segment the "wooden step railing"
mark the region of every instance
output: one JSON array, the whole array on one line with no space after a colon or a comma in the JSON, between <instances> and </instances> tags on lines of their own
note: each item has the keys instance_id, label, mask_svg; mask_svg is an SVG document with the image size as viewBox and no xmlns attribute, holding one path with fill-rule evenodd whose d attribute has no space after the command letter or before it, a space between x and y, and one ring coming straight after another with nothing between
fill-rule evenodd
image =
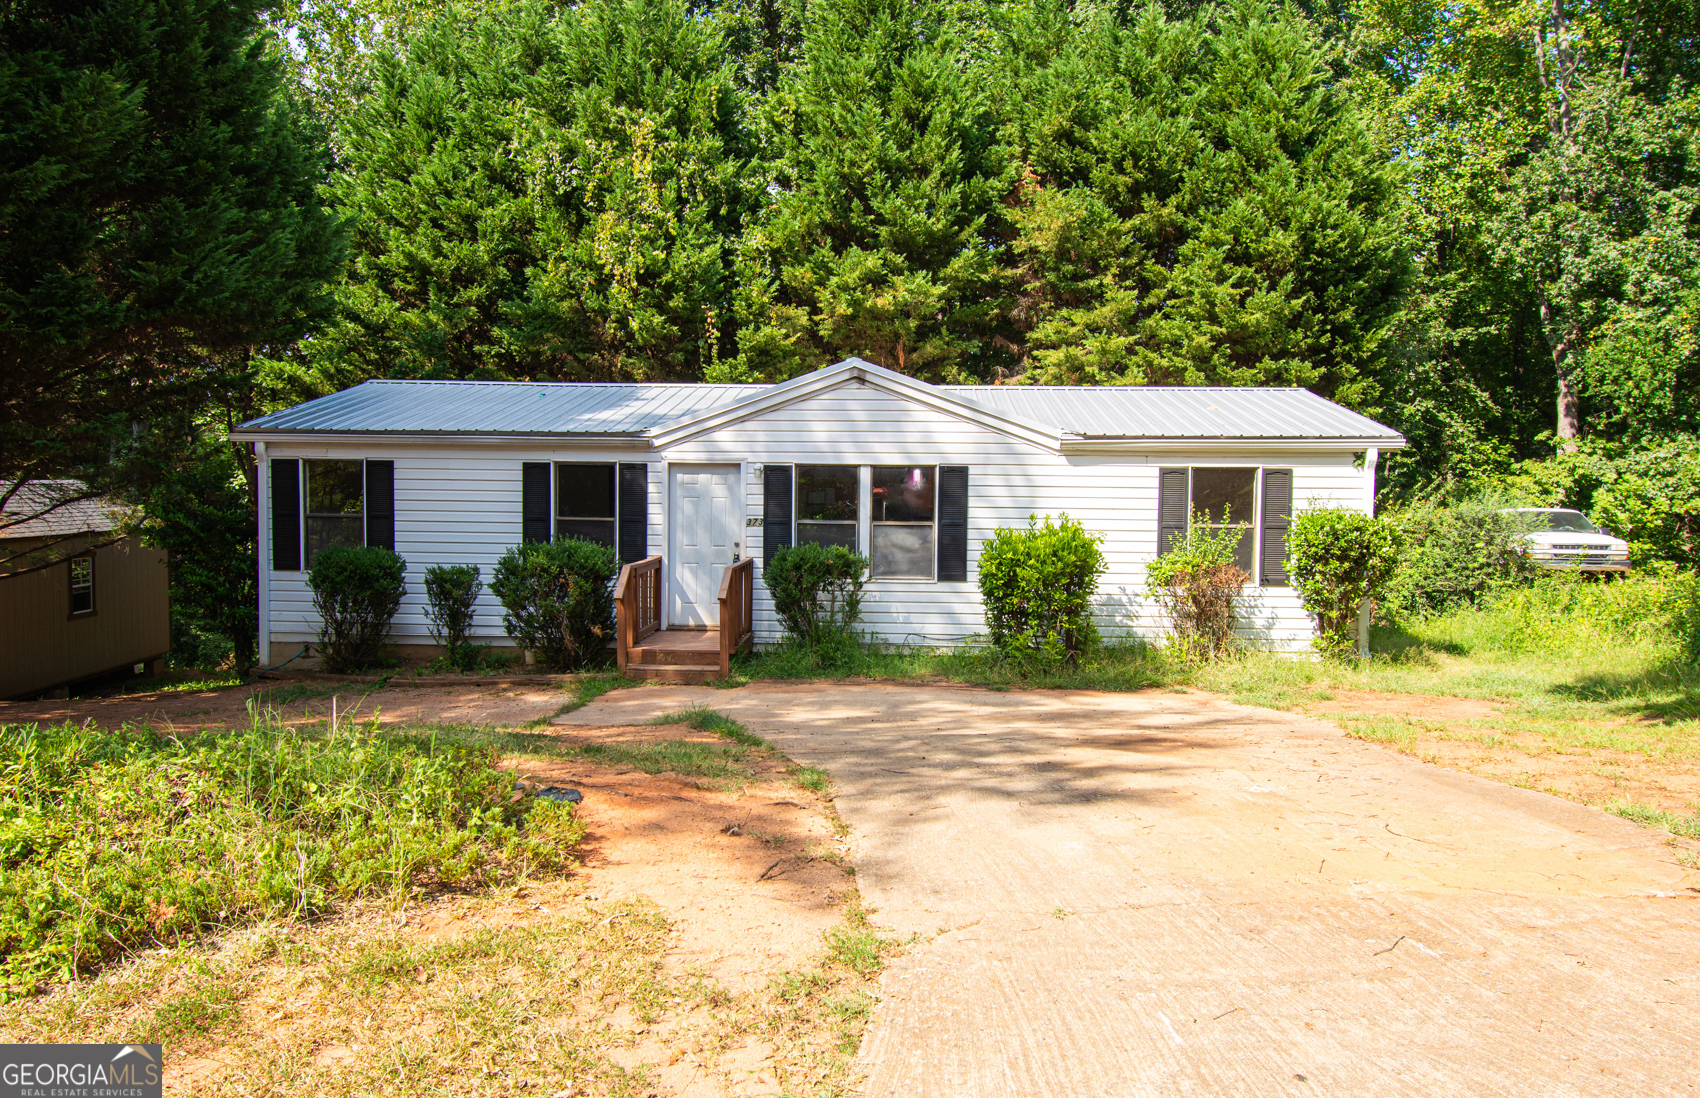
<instances>
[{"instance_id":1,"label":"wooden step railing","mask_svg":"<svg viewBox=\"0 0 1700 1098\"><path fill-rule=\"evenodd\" d=\"M731 656L753 647L753 558L747 557L724 568L719 591L720 673L723 678L729 676Z\"/></svg>"},{"instance_id":2,"label":"wooden step railing","mask_svg":"<svg viewBox=\"0 0 1700 1098\"><path fill-rule=\"evenodd\" d=\"M657 555L623 566L616 582L614 597L616 609L617 657L619 671L623 672L627 669L629 649L659 629L661 618L661 582L663 558Z\"/></svg>"}]
</instances>

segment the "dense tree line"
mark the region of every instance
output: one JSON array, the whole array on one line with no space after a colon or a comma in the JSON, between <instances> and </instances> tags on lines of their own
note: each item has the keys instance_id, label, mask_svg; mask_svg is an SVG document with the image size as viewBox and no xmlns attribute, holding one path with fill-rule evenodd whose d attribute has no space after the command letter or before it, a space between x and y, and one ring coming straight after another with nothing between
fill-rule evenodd
<instances>
[{"instance_id":1,"label":"dense tree line","mask_svg":"<svg viewBox=\"0 0 1700 1098\"><path fill-rule=\"evenodd\" d=\"M1221 0L987 0L280 0L10 0L0 18L0 495L25 480L68 475L149 506L154 537L192 555L197 507L227 560L250 506L248 457L220 440L239 418L374 376L666 380L781 380L851 354L930 380L1004 383L1301 385L1405 430L1414 447L1390 466L1392 491L1406 497L1507 475L1521 463L1573 451L1596 461L1688 444L1700 415L1700 252L1692 155L1700 0ZM227 582L197 581L221 606L246 600L234 565Z\"/></svg>"}]
</instances>

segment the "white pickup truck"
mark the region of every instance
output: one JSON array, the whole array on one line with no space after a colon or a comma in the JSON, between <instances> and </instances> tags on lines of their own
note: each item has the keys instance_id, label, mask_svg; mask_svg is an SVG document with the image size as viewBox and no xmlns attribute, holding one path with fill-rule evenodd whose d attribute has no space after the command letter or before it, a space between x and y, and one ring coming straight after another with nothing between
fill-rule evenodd
<instances>
[{"instance_id":1,"label":"white pickup truck","mask_svg":"<svg viewBox=\"0 0 1700 1098\"><path fill-rule=\"evenodd\" d=\"M1543 567L1596 572L1627 572L1630 568L1628 543L1595 526L1585 515L1576 510L1543 508L1502 509L1501 514L1527 516L1533 520L1534 529L1523 536L1529 557Z\"/></svg>"}]
</instances>

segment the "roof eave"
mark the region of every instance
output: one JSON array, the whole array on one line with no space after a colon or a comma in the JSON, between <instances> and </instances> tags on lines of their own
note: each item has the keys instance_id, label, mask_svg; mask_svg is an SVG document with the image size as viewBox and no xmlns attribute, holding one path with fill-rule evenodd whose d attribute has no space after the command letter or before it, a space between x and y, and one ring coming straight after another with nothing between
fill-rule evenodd
<instances>
[{"instance_id":1,"label":"roof eave","mask_svg":"<svg viewBox=\"0 0 1700 1098\"><path fill-rule=\"evenodd\" d=\"M1083 436L1063 439L1061 448L1066 453L1116 453L1195 450L1214 447L1228 447L1244 449L1316 450L1359 452L1372 447L1385 451L1402 449L1408 444L1402 436L1381 437L1224 436Z\"/></svg>"},{"instance_id":2,"label":"roof eave","mask_svg":"<svg viewBox=\"0 0 1700 1098\"><path fill-rule=\"evenodd\" d=\"M419 442L439 442L447 440L465 444L510 446L546 442L567 442L612 447L649 450L652 441L643 434L629 433L593 434L565 432L466 432L451 430L425 431L345 430L317 430L294 428L257 428L239 427L230 433L230 440L240 442L289 442L318 443L348 441Z\"/></svg>"}]
</instances>

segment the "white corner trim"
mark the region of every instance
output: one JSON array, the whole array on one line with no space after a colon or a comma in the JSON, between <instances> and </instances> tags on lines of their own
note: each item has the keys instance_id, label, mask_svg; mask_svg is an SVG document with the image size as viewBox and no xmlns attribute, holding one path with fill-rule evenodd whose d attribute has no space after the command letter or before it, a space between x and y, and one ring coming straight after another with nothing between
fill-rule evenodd
<instances>
[{"instance_id":1,"label":"white corner trim","mask_svg":"<svg viewBox=\"0 0 1700 1098\"><path fill-rule=\"evenodd\" d=\"M257 563L258 604L257 621L257 664L261 667L270 667L270 608L269 603L271 510L270 499L269 461L266 442L255 442L256 479Z\"/></svg>"}]
</instances>

